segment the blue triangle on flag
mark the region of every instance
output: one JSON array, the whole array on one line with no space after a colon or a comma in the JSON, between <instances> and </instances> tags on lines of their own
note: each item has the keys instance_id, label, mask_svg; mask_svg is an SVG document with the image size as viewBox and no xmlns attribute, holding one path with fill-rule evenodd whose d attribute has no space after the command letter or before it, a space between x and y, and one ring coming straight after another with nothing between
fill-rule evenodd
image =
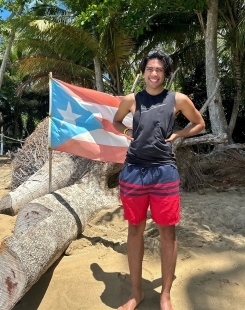
<instances>
[{"instance_id":1,"label":"blue triangle on flag","mask_svg":"<svg viewBox=\"0 0 245 310\"><path fill-rule=\"evenodd\" d=\"M54 148L58 146L66 141L79 134L98 129L103 128L102 124L92 113L82 106L82 104L69 94L67 92L63 87L63 86L56 81L52 79L52 88L51 121L51 147Z\"/></svg>"}]
</instances>

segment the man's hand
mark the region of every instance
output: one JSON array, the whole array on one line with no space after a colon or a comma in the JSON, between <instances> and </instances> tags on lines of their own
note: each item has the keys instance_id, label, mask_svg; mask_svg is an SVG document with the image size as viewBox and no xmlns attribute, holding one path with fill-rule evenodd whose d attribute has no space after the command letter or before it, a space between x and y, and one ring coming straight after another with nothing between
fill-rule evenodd
<instances>
[{"instance_id":1,"label":"man's hand","mask_svg":"<svg viewBox=\"0 0 245 310\"><path fill-rule=\"evenodd\" d=\"M132 142L134 140L132 136L133 132L133 130L132 129L128 129L126 135L127 139L131 140Z\"/></svg>"},{"instance_id":2,"label":"man's hand","mask_svg":"<svg viewBox=\"0 0 245 310\"><path fill-rule=\"evenodd\" d=\"M175 133L174 133L167 139L164 140L167 142L173 143L173 141L179 137L179 135Z\"/></svg>"}]
</instances>

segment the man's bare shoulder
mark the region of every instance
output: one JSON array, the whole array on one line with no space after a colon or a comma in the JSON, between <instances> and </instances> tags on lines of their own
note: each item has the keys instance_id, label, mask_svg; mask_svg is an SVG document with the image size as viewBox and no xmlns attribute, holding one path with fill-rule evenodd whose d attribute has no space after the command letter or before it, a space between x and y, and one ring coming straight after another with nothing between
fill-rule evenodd
<instances>
[{"instance_id":1,"label":"man's bare shoulder","mask_svg":"<svg viewBox=\"0 0 245 310\"><path fill-rule=\"evenodd\" d=\"M194 107L194 105L190 98L186 95L182 93L178 92L176 92L175 95L175 107L177 111L179 111L183 110L188 107Z\"/></svg>"},{"instance_id":2,"label":"man's bare shoulder","mask_svg":"<svg viewBox=\"0 0 245 310\"><path fill-rule=\"evenodd\" d=\"M176 102L181 102L179 103L187 101L191 101L189 97L186 95L182 93L178 92L175 93L175 98Z\"/></svg>"},{"instance_id":3,"label":"man's bare shoulder","mask_svg":"<svg viewBox=\"0 0 245 310\"><path fill-rule=\"evenodd\" d=\"M122 101L131 102L135 102L135 94L133 93L129 93L131 94L128 94L124 96Z\"/></svg>"},{"instance_id":4,"label":"man's bare shoulder","mask_svg":"<svg viewBox=\"0 0 245 310\"><path fill-rule=\"evenodd\" d=\"M120 108L123 109L127 109L129 111L134 112L135 108L135 97L134 93L130 93L130 94L125 95L122 100L120 104Z\"/></svg>"}]
</instances>

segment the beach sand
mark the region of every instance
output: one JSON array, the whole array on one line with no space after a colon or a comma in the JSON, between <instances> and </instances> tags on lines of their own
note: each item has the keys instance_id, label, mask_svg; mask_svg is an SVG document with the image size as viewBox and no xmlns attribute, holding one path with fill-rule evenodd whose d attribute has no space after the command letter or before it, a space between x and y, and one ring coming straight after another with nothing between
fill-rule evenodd
<instances>
[{"instance_id":1,"label":"beach sand","mask_svg":"<svg viewBox=\"0 0 245 310\"><path fill-rule=\"evenodd\" d=\"M244 310L245 292L245 187L234 186L222 192L218 192L214 189L204 189L203 194L182 192L181 197L182 214L181 221L177 226L178 244L179 244L177 266L171 295L175 310ZM26 294L13 309L18 310L98 310L115 309L125 302L130 291L130 285L126 251L127 224L123 218L122 207L119 205L112 209L105 209L98 213L86 227L82 235L70 245L64 254L40 279ZM145 299L136 309L141 310L159 310L159 295L161 288L161 278L160 261L158 247L158 235L154 223L148 218L145 236L146 249L143 264L143 286L145 293ZM11 177L11 168L10 161L1 162L0 169L0 198L9 191L8 187ZM11 234L15 223L16 217L0 215L0 242Z\"/></svg>"}]
</instances>

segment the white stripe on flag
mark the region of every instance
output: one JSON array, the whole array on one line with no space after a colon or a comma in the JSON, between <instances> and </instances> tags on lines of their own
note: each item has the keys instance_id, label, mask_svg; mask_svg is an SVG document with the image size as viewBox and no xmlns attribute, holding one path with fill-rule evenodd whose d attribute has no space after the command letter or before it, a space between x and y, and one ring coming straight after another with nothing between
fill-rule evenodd
<instances>
[{"instance_id":1,"label":"white stripe on flag","mask_svg":"<svg viewBox=\"0 0 245 310\"><path fill-rule=\"evenodd\" d=\"M80 134L73 137L70 139L84 141L93 143L111 146L128 147L130 143L130 139L129 141L125 136L119 136L115 134L110 132L106 132L102 129L98 129Z\"/></svg>"}]
</instances>

